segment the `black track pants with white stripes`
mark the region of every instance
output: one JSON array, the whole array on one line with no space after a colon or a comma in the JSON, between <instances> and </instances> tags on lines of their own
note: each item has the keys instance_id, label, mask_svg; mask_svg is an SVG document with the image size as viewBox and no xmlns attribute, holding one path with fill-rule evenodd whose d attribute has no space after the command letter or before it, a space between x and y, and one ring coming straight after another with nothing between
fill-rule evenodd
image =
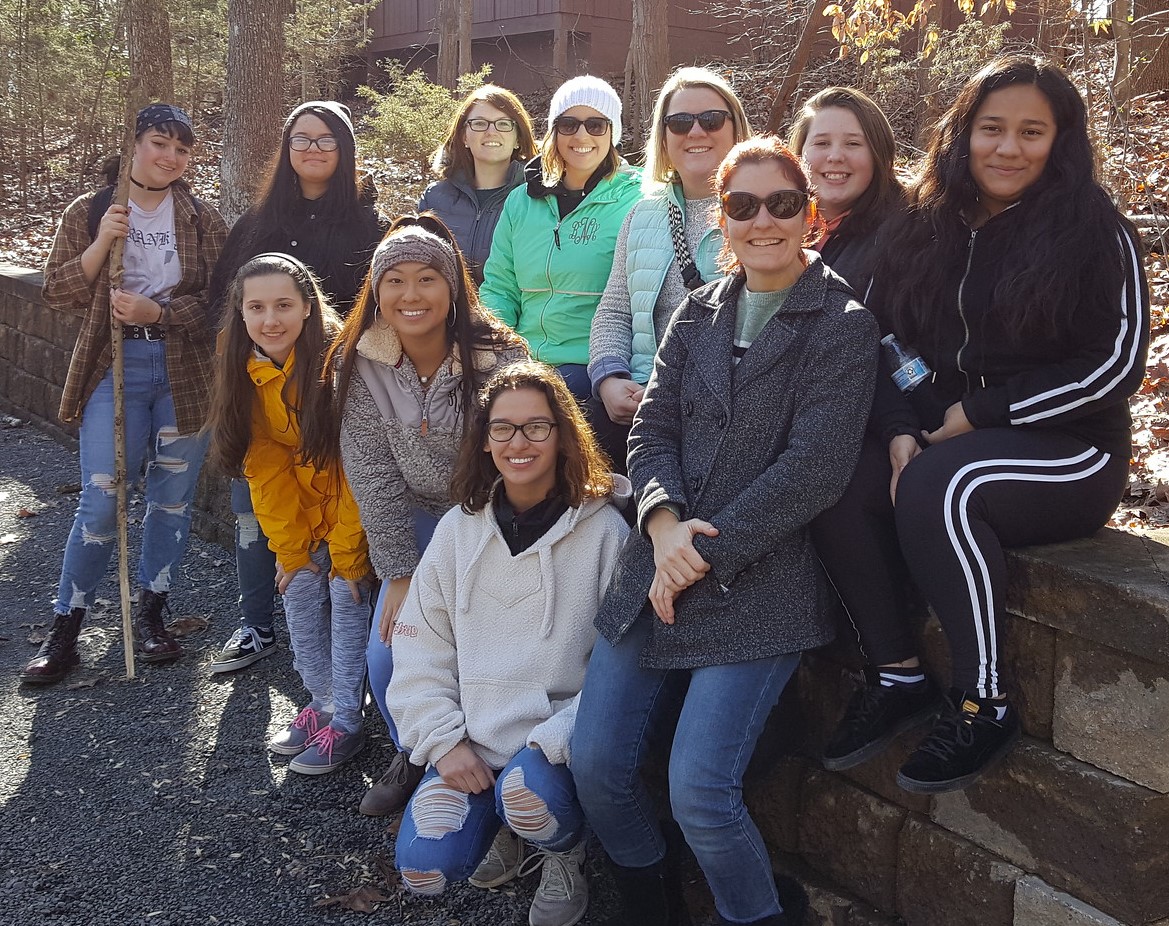
<instances>
[{"instance_id":1,"label":"black track pants with white stripes","mask_svg":"<svg viewBox=\"0 0 1169 926\"><path fill-rule=\"evenodd\" d=\"M905 468L898 485L895 515L898 542L911 575L940 620L952 648L952 685L983 697L998 696L1011 681L1000 677L999 650L1006 581L1004 548L1061 541L1092 534L1109 520L1127 484L1128 454L1110 454L1064 434L1034 427L980 429L927 448ZM886 626L875 626L872 617L882 609L849 606L850 615L863 641L903 638L905 613L890 627L888 614L876 619ZM876 655L882 646L865 644L866 656L875 663L896 661ZM855 550L861 558L883 558L881 551ZM848 563L827 564L830 575L848 567Z\"/></svg>"}]
</instances>

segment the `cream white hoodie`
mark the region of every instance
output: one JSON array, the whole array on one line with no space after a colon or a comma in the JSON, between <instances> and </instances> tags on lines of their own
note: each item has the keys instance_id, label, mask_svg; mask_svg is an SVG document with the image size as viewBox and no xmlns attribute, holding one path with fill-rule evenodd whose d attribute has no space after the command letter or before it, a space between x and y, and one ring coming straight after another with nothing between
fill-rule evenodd
<instances>
[{"instance_id":1,"label":"cream white hoodie","mask_svg":"<svg viewBox=\"0 0 1169 926\"><path fill-rule=\"evenodd\" d=\"M631 495L628 481L617 475L617 491L613 498L587 501L578 509L570 508L533 546L513 557L495 519L492 505L473 515L454 507L441 519L414 576L396 624L393 641L394 669L386 700L412 764L433 765L464 739L491 768L501 769L526 745L538 746L552 764L567 764L579 693L596 636L593 621L628 529L616 506Z\"/></svg>"}]
</instances>

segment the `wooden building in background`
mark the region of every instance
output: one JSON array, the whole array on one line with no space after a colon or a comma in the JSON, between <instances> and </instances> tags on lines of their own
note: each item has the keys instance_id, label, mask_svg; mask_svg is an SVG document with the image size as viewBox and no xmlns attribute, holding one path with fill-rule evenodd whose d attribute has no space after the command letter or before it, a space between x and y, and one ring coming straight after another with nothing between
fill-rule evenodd
<instances>
[{"instance_id":1,"label":"wooden building in background","mask_svg":"<svg viewBox=\"0 0 1169 926\"><path fill-rule=\"evenodd\" d=\"M566 77L584 73L611 76L622 75L631 38L632 0L473 0L472 46L474 67L492 63L492 81L521 93L555 88ZM383 0L368 17L372 37L363 54L372 63L383 58L395 58L410 67L421 67L434 76L437 41L435 30L437 0ZM675 65L745 54L746 48L735 48L736 26L704 12L691 12L703 0L669 0L670 58Z\"/></svg>"}]
</instances>

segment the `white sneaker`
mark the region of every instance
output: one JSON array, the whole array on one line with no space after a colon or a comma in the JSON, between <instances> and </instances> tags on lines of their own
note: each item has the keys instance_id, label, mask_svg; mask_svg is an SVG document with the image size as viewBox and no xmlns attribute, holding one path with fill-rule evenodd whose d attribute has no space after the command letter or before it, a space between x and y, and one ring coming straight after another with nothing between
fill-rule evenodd
<instances>
[{"instance_id":1,"label":"white sneaker","mask_svg":"<svg viewBox=\"0 0 1169 926\"><path fill-rule=\"evenodd\" d=\"M514 835L507 826L502 825L486 855L468 881L474 886L485 889L498 887L514 879L518 873L524 858L524 845L523 840Z\"/></svg>"},{"instance_id":2,"label":"white sneaker","mask_svg":"<svg viewBox=\"0 0 1169 926\"><path fill-rule=\"evenodd\" d=\"M541 881L532 902L529 915L529 926L573 926L583 918L588 908L589 888L582 867L585 856L585 846L583 838L573 849L559 853L539 849L527 860L541 859L543 866Z\"/></svg>"}]
</instances>

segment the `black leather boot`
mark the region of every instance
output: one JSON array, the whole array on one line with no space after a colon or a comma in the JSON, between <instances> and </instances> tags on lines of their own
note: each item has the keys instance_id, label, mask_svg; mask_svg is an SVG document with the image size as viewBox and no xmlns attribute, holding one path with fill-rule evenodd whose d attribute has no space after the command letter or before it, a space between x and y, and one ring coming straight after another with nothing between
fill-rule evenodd
<instances>
[{"instance_id":1,"label":"black leather boot","mask_svg":"<svg viewBox=\"0 0 1169 926\"><path fill-rule=\"evenodd\" d=\"M86 614L86 608L73 608L67 615L54 615L54 621L36 655L27 665L21 674L22 681L31 684L50 684L61 680L70 669L78 665L80 660L76 645L81 624Z\"/></svg>"},{"instance_id":2,"label":"black leather boot","mask_svg":"<svg viewBox=\"0 0 1169 926\"><path fill-rule=\"evenodd\" d=\"M182 647L165 626L162 612L167 606L167 593L155 593L147 589L141 589L134 622L136 636L135 651L144 662L151 663L173 661L182 655Z\"/></svg>"}]
</instances>

